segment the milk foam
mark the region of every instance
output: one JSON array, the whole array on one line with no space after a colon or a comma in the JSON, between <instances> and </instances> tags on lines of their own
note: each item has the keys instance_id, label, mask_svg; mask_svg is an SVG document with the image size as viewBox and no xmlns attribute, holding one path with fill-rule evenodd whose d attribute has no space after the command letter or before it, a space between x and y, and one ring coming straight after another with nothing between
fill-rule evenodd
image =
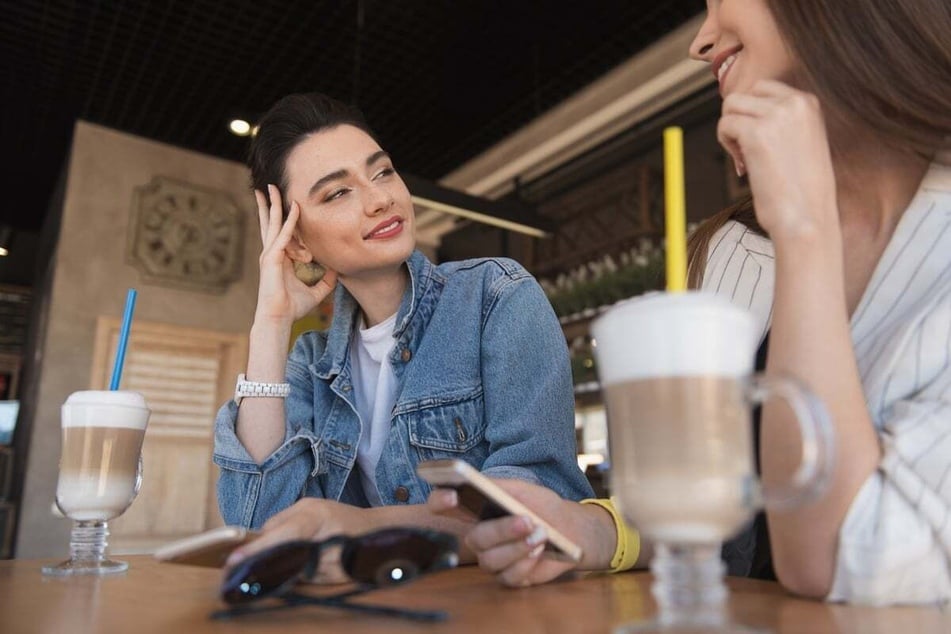
<instances>
[{"instance_id":1,"label":"milk foam","mask_svg":"<svg viewBox=\"0 0 951 634\"><path fill-rule=\"evenodd\" d=\"M757 341L753 317L749 312L716 295L700 292L674 294L653 293L617 304L593 322L591 329L595 340L594 350L600 379L604 386L624 381L667 376L689 376L712 375L742 377L752 372Z\"/></svg>"},{"instance_id":2,"label":"milk foam","mask_svg":"<svg viewBox=\"0 0 951 634\"><path fill-rule=\"evenodd\" d=\"M135 474L125 476L113 473L106 479L96 476L88 476L64 473L59 476L56 497L58 505L65 515L75 520L108 520L122 513L129 505L134 494Z\"/></svg>"},{"instance_id":3,"label":"milk foam","mask_svg":"<svg viewBox=\"0 0 951 634\"><path fill-rule=\"evenodd\" d=\"M612 484L618 488L617 502L624 516L632 525L636 525L644 536L656 541L670 543L715 543L729 539L752 517L754 510L752 502L742 484L744 478L739 475L733 478L698 478L690 476L673 477L620 478Z\"/></svg>"},{"instance_id":4,"label":"milk foam","mask_svg":"<svg viewBox=\"0 0 951 634\"><path fill-rule=\"evenodd\" d=\"M150 412L147 408L145 399L140 393L131 391L100 391L91 390L75 392L68 397L62 408L62 427L118 427L145 430Z\"/></svg>"}]
</instances>

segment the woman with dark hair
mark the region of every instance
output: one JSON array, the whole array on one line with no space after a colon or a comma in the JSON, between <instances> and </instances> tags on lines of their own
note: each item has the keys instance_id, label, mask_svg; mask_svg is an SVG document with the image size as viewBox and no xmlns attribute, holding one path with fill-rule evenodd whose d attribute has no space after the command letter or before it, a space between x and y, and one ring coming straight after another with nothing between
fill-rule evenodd
<instances>
[{"instance_id":1,"label":"woman with dark hair","mask_svg":"<svg viewBox=\"0 0 951 634\"><path fill-rule=\"evenodd\" d=\"M219 506L226 523L264 529L264 536L237 554L236 558L277 541L358 532L393 524L425 525L460 532L467 524L431 514L424 504L430 489L414 472L419 461L458 457L487 474L536 482L575 500L591 493L576 461L571 375L565 339L548 301L535 280L516 262L499 257L435 265L415 248L413 204L405 185L357 111L319 93L284 97L263 117L251 147L250 163L263 243L257 306L250 334L247 372L239 377L235 399L222 406L217 419L214 458L221 470L218 486ZM334 316L328 331L303 333L286 356L292 323L316 307L335 287ZM304 284L301 269L323 270Z\"/></svg>"},{"instance_id":2,"label":"woman with dark hair","mask_svg":"<svg viewBox=\"0 0 951 634\"><path fill-rule=\"evenodd\" d=\"M761 335L769 330L766 370L798 377L823 398L832 416L838 447L830 488L820 500L798 509L766 512L772 566L784 587L808 597L884 604L947 601L951 596L951 163L951 5L945 0L865 1L861 0L707 0L707 17L690 49L691 57L710 63L724 100L717 136L741 173L749 176L752 200L723 212L701 227L691 242L692 285L723 293L761 315ZM541 582L566 570L523 542L529 528L514 519L480 523L467 538L484 565L510 584ZM541 489L514 483L508 487L543 514L559 515L564 531L581 542L591 555L586 567L604 568L633 541L632 532L619 521L606 549L601 538L613 518L598 507L568 503ZM785 481L798 461L798 433L788 412L766 406L761 422L760 461L765 482ZM452 496L438 491L430 503L435 510L453 505Z\"/></svg>"}]
</instances>

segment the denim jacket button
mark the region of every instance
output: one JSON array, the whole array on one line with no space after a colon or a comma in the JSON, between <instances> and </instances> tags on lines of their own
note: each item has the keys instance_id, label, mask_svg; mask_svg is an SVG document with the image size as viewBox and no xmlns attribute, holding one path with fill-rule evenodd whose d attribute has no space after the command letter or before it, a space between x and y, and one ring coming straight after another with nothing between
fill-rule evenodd
<instances>
[{"instance_id":1,"label":"denim jacket button","mask_svg":"<svg viewBox=\"0 0 951 634\"><path fill-rule=\"evenodd\" d=\"M412 353L408 348L403 350L401 354L401 358L404 363L409 362L412 357Z\"/></svg>"},{"instance_id":2,"label":"denim jacket button","mask_svg":"<svg viewBox=\"0 0 951 634\"><path fill-rule=\"evenodd\" d=\"M409 491L405 486L400 486L395 489L394 494L395 499L399 502L407 502L410 496Z\"/></svg>"}]
</instances>

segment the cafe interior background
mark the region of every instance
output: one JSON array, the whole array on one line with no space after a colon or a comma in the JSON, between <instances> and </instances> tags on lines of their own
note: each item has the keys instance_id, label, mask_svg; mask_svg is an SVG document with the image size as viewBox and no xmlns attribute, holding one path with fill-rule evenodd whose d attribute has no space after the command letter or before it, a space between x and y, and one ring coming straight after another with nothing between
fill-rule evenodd
<instances>
[{"instance_id":1,"label":"cafe interior background","mask_svg":"<svg viewBox=\"0 0 951 634\"><path fill-rule=\"evenodd\" d=\"M0 558L60 556L68 540L69 522L56 516L53 506L60 446L59 407L72 390L106 388L127 289L135 286L140 294L121 387L143 392L153 412L145 441L143 489L129 511L110 524L112 552L150 552L156 545L221 524L214 497L215 469L210 460L213 418L246 363L246 337L256 300L259 235L244 159L253 123L279 96L317 89L359 106L408 181L416 205L419 247L436 261L502 255L519 260L542 282L563 325L575 379L579 462L600 492L608 486L604 413L590 350L588 324L599 308L660 285L663 221L662 128L683 126L688 221L695 224L744 192L714 137L719 101L709 68L686 58L688 45L702 18L703 0L552 2L531 0L243 2L4 1L0 33L0 144L5 150L0 242ZM326 303L296 329L322 327L333 312Z\"/></svg>"}]
</instances>

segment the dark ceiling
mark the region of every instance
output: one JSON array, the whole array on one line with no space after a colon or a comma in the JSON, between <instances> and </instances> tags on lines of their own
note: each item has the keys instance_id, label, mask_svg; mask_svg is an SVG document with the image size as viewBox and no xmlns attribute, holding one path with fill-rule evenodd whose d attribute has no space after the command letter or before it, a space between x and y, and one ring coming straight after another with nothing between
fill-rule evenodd
<instances>
[{"instance_id":1,"label":"dark ceiling","mask_svg":"<svg viewBox=\"0 0 951 634\"><path fill-rule=\"evenodd\" d=\"M77 118L225 158L243 160L247 140L229 134L225 125L233 114L258 115L281 95L318 89L360 106L401 169L436 180L575 92L703 9L704 0L585 0L339 0L226 2L222 0L78 1L1 0L0 67L2 106L0 142L7 158L1 171L4 221L20 230L38 230L66 155L73 124Z\"/></svg>"}]
</instances>

